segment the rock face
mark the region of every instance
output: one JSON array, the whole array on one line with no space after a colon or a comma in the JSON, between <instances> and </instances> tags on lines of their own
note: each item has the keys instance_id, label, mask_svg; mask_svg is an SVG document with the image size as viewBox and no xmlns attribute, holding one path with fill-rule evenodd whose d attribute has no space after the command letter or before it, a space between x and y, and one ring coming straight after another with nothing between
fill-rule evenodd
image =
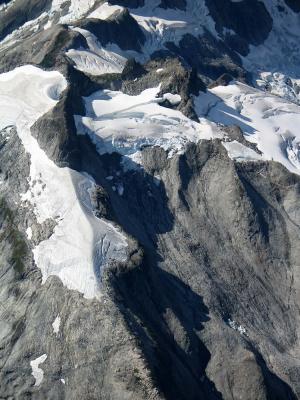
<instances>
[{"instance_id":1,"label":"rock face","mask_svg":"<svg viewBox=\"0 0 300 400\"><path fill-rule=\"evenodd\" d=\"M285 4L291 8L294 12L299 13L300 11L300 5L298 1L296 0L285 0Z\"/></svg>"},{"instance_id":2,"label":"rock face","mask_svg":"<svg viewBox=\"0 0 300 400\"><path fill-rule=\"evenodd\" d=\"M269 354L280 354L283 349L292 348L297 340L297 324L292 317L298 308L296 291L290 298L290 288L300 285L293 278L300 249L298 244L299 230L298 223L286 214L299 184L299 177L292 177L278 164L251 164L243 166L233 165L219 143L206 142L197 146L192 145L183 156L168 161L164 153L158 150L145 151L144 155L149 175L148 191L152 193L151 197L143 191L133 175L134 183L128 182L128 187L134 188L124 194L125 211L120 207L115 210L120 224L141 243L145 255L137 268L126 271L126 267L113 273L113 284L126 306L125 313L129 326L136 320L141 321L142 329L134 325L133 329L140 338L144 338L143 347L150 364L155 364L154 374L167 398L230 398L230 392L245 398L294 398L291 389L267 368ZM292 370L298 368L296 358L289 367L284 359L277 358L276 365L272 364L274 369ZM240 334L227 324L230 319L245 327L245 334ZM159 187L151 182L153 173L162 177ZM213 350L217 342L222 350L217 356ZM186 388L177 383L182 379L189 383ZM275 186L279 192L273 194L267 189ZM228 380L224 387L223 373L225 368ZM260 337L257 342L249 341L249 337ZM298 393L298 384L295 380L294 387ZM249 375L251 379L245 382L244 377ZM280 340L281 332L287 332ZM285 191L288 186L293 192ZM227 356L232 360L229 366ZM132 216L135 222L129 222ZM290 186L290 179L295 183ZM260 171L264 171L260 179ZM257 332L265 332L262 336ZM234 289L231 283L234 279Z\"/></svg>"},{"instance_id":3,"label":"rock face","mask_svg":"<svg viewBox=\"0 0 300 400\"><path fill-rule=\"evenodd\" d=\"M247 44L259 45L267 38L272 28L272 19L267 10L263 2L255 0L245 0L234 2L228 0L220 2L216 0L207 0L206 3L211 15L216 23L216 29L221 33L225 27L226 28L234 31L237 36Z\"/></svg>"},{"instance_id":4,"label":"rock face","mask_svg":"<svg viewBox=\"0 0 300 400\"><path fill-rule=\"evenodd\" d=\"M143 33L136 21L131 16L126 8L124 11L120 12L113 18L113 17L108 20L86 19L79 24L80 27L89 31L94 34L102 45L104 46L109 43L116 43L122 50L133 50L140 51L142 46L145 41L145 38Z\"/></svg>"},{"instance_id":5,"label":"rock face","mask_svg":"<svg viewBox=\"0 0 300 400\"><path fill-rule=\"evenodd\" d=\"M125 7L134 8L136 8L144 6L145 3L144 0L126 0L122 1L118 0L110 0L109 3L113 5L121 5Z\"/></svg>"},{"instance_id":6,"label":"rock face","mask_svg":"<svg viewBox=\"0 0 300 400\"><path fill-rule=\"evenodd\" d=\"M40 15L45 11L49 10L51 4L51 0L18 0L13 3L5 14L0 14L0 41L6 36L11 33L25 23L31 20L36 18Z\"/></svg>"},{"instance_id":7,"label":"rock face","mask_svg":"<svg viewBox=\"0 0 300 400\"><path fill-rule=\"evenodd\" d=\"M92 2L84 15L77 10L85 4L72 1L62 2L54 14L49 13L36 29L24 24L48 10L54 2L21 0L0 1L0 39L7 38L0 46L0 88L6 77L4 73L28 62L49 72L58 71L67 79L60 96L60 86L46 86L43 93L53 105L29 127L25 119L34 112L18 92L23 102L15 122L0 91L0 155L0 399L109 400L300 400L300 273L300 177L264 155L259 145L237 125L214 124L197 113L197 107L212 106L222 100L213 94L213 88L221 87L226 95L234 78L251 85L253 77L244 62L250 46L262 46L269 36L274 23L268 1L163 0L152 3L146 0ZM70 237L69 279L77 278L73 266L77 246L60 224L75 204L66 209L67 197L49 191L49 197L60 198L63 213L41 221L36 209L43 187L42 175L33 182L35 164L22 129L27 129L51 162L52 171L64 171L71 176L70 192L75 192L84 216L75 233L90 234L99 219L126 239L126 256L103 264L96 255L100 246L103 255L112 244L94 234L90 250L100 296L88 299L76 290L68 289L63 276L51 275L45 280L37 262L37 246L57 234ZM166 146L161 133L173 134L181 123L185 129L193 129L202 137L176 148L185 133L183 128L173 147ZM92 75L80 70L65 53L71 49L89 62L96 57L100 73ZM124 141L127 131L142 131L147 125L162 142L139 144L139 136ZM286 100L284 105L290 113L275 133L279 141L286 135L297 151L298 145L285 126L296 112ZM280 14L295 16L300 10L296 1L286 0L274 4ZM126 59L119 73L107 73L102 64L114 60L115 54ZM192 25L191 8L207 16L207 26ZM233 143L242 147L245 157L231 159L226 145ZM227 114L252 124L232 105L215 112ZM121 142L111 151L101 152L103 141L116 133L111 142ZM233 101L243 108L242 93L234 92ZM60 19L73 9L74 19L62 24ZM89 186L75 184L78 176L89 180ZM265 120L274 116L270 99ZM153 98L140 96L146 91L156 90ZM45 209L54 206L47 198L41 206ZM30 80L24 71L22 90ZM98 141L92 139L89 129L99 135ZM82 264L87 265L89 255L84 253ZM279 152L288 152L283 140ZM63 261L57 253L57 270ZM64 190L69 181L62 181L60 188ZM213 139L207 139L211 131L217 132ZM283 111L275 97L276 110ZM129 8L114 7L110 15L110 4ZM7 39L21 25L21 31ZM49 179L58 179L53 172Z\"/></svg>"},{"instance_id":8,"label":"rock face","mask_svg":"<svg viewBox=\"0 0 300 400\"><path fill-rule=\"evenodd\" d=\"M173 1L167 0L162 0L159 6L160 7L166 9L175 9L186 10L187 3L186 0L177 0Z\"/></svg>"},{"instance_id":9,"label":"rock face","mask_svg":"<svg viewBox=\"0 0 300 400\"><path fill-rule=\"evenodd\" d=\"M184 35L177 45L172 42L166 43L166 47L171 51L185 59L192 67L196 68L199 73L213 80L219 78L221 74L228 73L232 75L232 76L241 80L245 80L247 75L242 67L240 57L235 53L224 43L214 38L208 31L202 36L196 37L191 34Z\"/></svg>"},{"instance_id":10,"label":"rock face","mask_svg":"<svg viewBox=\"0 0 300 400\"><path fill-rule=\"evenodd\" d=\"M61 25L57 25L47 30L44 30L35 34L31 37L25 39L21 42L8 47L3 52L3 56L0 62L0 72L6 72L22 64L30 63L43 66L45 68L50 68L57 64L61 63L64 56L64 52L71 48L75 47L86 46L85 40L79 33L72 31Z\"/></svg>"}]
</instances>

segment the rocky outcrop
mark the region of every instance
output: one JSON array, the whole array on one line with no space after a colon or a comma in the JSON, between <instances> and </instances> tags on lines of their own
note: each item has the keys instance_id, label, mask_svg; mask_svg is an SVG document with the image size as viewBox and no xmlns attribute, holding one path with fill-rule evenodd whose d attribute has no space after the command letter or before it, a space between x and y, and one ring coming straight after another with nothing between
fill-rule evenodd
<instances>
[{"instance_id":1,"label":"rocky outcrop","mask_svg":"<svg viewBox=\"0 0 300 400\"><path fill-rule=\"evenodd\" d=\"M216 39L207 31L204 35L197 37L190 34L184 35L177 46L172 42L166 43L166 47L172 52L183 58L190 66L194 68L202 75L212 80L219 78L222 74L227 73L240 80L248 80L248 75L243 68L240 58L222 42Z\"/></svg>"},{"instance_id":2,"label":"rocky outcrop","mask_svg":"<svg viewBox=\"0 0 300 400\"><path fill-rule=\"evenodd\" d=\"M43 284L41 273L35 264L35 246L51 236L58 221L49 219L39 225L34 212L35 204L20 200L29 189L31 160L24 149L15 127L9 126L0 132L0 399L19 399L187 400L194 399L221 400L292 400L300 398L299 325L300 179L275 162L237 162L230 159L220 139L187 144L180 154L172 155L158 146L145 146L139 154L141 166L131 161L130 168L124 168L124 158L116 153L100 155L87 135L77 135L73 115L85 115L83 97L101 89L121 90L133 96L161 84L159 98L168 93L181 96L178 104L165 100L161 105L180 110L189 118L197 120L192 99L208 85L226 85L233 79L251 81L235 51L246 55L249 44L261 44L268 35L272 23L262 2L245 0L237 2L205 0L224 40L214 38L207 30L202 36L186 34L179 41L165 43L167 49L156 51L143 65L130 58L122 73L89 76L77 70L64 53L69 48L88 47L84 37L66 26L59 25L26 34L23 40L1 49L0 73L28 62L62 72L69 84L55 107L37 121L30 130L49 158L61 167L69 167L93 178L95 184L90 194L95 217L104 219L125 235L128 244L126 261L108 263L99 279L102 299L86 299L75 290L68 290L56 276L50 276ZM126 9L106 20L83 19L74 24L94 33L102 45L116 43L121 49L141 51L147 36ZM9 8L15 10L23 6L24 17L8 18L0 30L7 32L48 7L48 3L16 0ZM238 126L217 126L225 135L223 141L237 141L260 154L255 144L249 143ZM32 362L43 356L43 380L39 387L33 375ZM159 7L184 10L187 2L162 0ZM144 6L144 0L109 1L133 8ZM287 4L297 13L296 3L286 0ZM115 189L118 183L122 184L122 194Z\"/></svg>"},{"instance_id":3,"label":"rocky outcrop","mask_svg":"<svg viewBox=\"0 0 300 400\"><path fill-rule=\"evenodd\" d=\"M198 145L190 145L185 155L168 160L161 149L144 149L145 172L142 177L135 173L122 178L125 183L124 196L115 208L118 223L142 245L144 256L139 265L128 270L125 265L111 272L112 283L129 328L141 341L141 346L159 386L167 398L189 399L198 398L289 399L299 395L297 351L298 345L297 328L299 321L293 318L298 314L297 291L300 283L296 278L299 253L299 222L290 213L295 203L300 180L275 163L249 163L235 164L230 160L221 145L216 142L203 142ZM161 181L157 186L152 175L160 176ZM184 387L179 383L183 380L188 383Z\"/></svg>"},{"instance_id":4,"label":"rocky outcrop","mask_svg":"<svg viewBox=\"0 0 300 400\"><path fill-rule=\"evenodd\" d=\"M291 8L294 12L299 13L300 11L300 5L298 1L296 0L284 0L286 5Z\"/></svg>"},{"instance_id":5,"label":"rocky outcrop","mask_svg":"<svg viewBox=\"0 0 300 400\"><path fill-rule=\"evenodd\" d=\"M247 52L246 49L249 44L258 45L264 42L268 36L272 28L273 24L272 18L268 12L263 2L256 0L249 0L235 1L225 0L221 2L216 0L205 0L210 13L216 24L216 28L220 34L223 34L223 29L228 29L234 31L235 34L234 39L230 41L233 49L238 51L244 49L242 53L245 56Z\"/></svg>"},{"instance_id":6,"label":"rocky outcrop","mask_svg":"<svg viewBox=\"0 0 300 400\"><path fill-rule=\"evenodd\" d=\"M187 2L186 0L176 0L174 1L170 0L162 0L159 6L160 7L166 9L175 9L186 10Z\"/></svg>"},{"instance_id":7,"label":"rocky outcrop","mask_svg":"<svg viewBox=\"0 0 300 400\"><path fill-rule=\"evenodd\" d=\"M116 0L110 0L109 3L113 5L120 5L124 7L132 8L136 8L144 6L145 2L144 0L122 0L124 1Z\"/></svg>"},{"instance_id":8,"label":"rocky outcrop","mask_svg":"<svg viewBox=\"0 0 300 400\"><path fill-rule=\"evenodd\" d=\"M25 39L2 50L0 62L0 72L3 73L15 68L15 67L29 63L31 64L40 65L45 68L50 68L55 66L55 64L60 64L65 58L64 54L69 48L86 47L86 42L82 35L62 25L55 25L49 29L40 31L30 37Z\"/></svg>"},{"instance_id":9,"label":"rocky outcrop","mask_svg":"<svg viewBox=\"0 0 300 400\"><path fill-rule=\"evenodd\" d=\"M50 9L52 2L51 0L15 0L6 11L0 13L0 41L16 29L18 28L28 21L35 19L45 11L47 11Z\"/></svg>"},{"instance_id":10,"label":"rocky outcrop","mask_svg":"<svg viewBox=\"0 0 300 400\"><path fill-rule=\"evenodd\" d=\"M143 90L161 85L161 89L158 96L162 98L165 93L180 95L179 103L174 105L167 101L160 103L162 105L180 110L185 115L194 120L198 119L193 107L192 95L198 95L200 91L205 91L205 85L197 73L195 69L188 68L179 58L175 57L170 54L162 52L158 52L152 55L152 60L142 66L134 61L130 60L125 67L122 74L122 91L131 95L140 94Z\"/></svg>"},{"instance_id":11,"label":"rocky outcrop","mask_svg":"<svg viewBox=\"0 0 300 400\"><path fill-rule=\"evenodd\" d=\"M61 167L67 166L77 170L81 169L81 158L82 153L80 141L86 139L78 137L74 119L74 115L85 115L85 109L82 97L91 95L94 91L106 89L116 90L121 87L120 78L118 74L105 75L97 77L89 77L83 73L77 70L64 60L58 66L61 71L66 77L69 83L67 88L54 108L37 120L31 128L32 135L36 138L40 146L46 153L48 157Z\"/></svg>"},{"instance_id":12,"label":"rocky outcrop","mask_svg":"<svg viewBox=\"0 0 300 400\"><path fill-rule=\"evenodd\" d=\"M133 50L140 51L145 41L145 37L143 32L137 22L130 14L126 8L124 10L112 15L108 20L101 20L89 18L82 21L78 24L81 28L88 30L96 36L100 43L104 46L109 43L114 43L124 50Z\"/></svg>"}]
</instances>

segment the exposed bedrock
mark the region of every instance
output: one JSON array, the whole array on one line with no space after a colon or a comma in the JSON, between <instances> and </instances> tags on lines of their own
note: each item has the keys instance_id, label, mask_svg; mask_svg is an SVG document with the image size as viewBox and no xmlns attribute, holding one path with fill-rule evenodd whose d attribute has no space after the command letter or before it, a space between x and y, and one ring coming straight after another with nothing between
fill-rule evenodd
<instances>
[{"instance_id":1,"label":"exposed bedrock","mask_svg":"<svg viewBox=\"0 0 300 400\"><path fill-rule=\"evenodd\" d=\"M161 0L159 7L166 9L175 9L186 10L187 2L187 0Z\"/></svg>"},{"instance_id":2,"label":"exposed bedrock","mask_svg":"<svg viewBox=\"0 0 300 400\"><path fill-rule=\"evenodd\" d=\"M225 150L219 142L203 141L197 145L191 144L184 155L168 160L164 151L158 148L144 149L145 170L142 178L139 172L125 174L122 178L125 189L121 199L107 187L118 223L142 245L144 256L139 265L134 267L122 265L110 273L120 307L131 330L141 340L141 346L160 388L168 399L204 398L283 399L295 398L300 389L297 378L299 342L298 334L299 318L297 265L300 254L299 237L299 177L293 175L276 163L250 163L236 164L229 159ZM246 330L241 334L229 325L229 319ZM189 383L182 387L182 380Z\"/></svg>"},{"instance_id":3,"label":"exposed bedrock","mask_svg":"<svg viewBox=\"0 0 300 400\"><path fill-rule=\"evenodd\" d=\"M64 61L59 68L69 82L72 82L63 93L58 103L48 112L38 119L31 128L32 135L36 138L40 146L46 153L48 157L61 167L68 166L76 170L80 170L82 154L79 137L76 128L74 120L74 115L85 115L85 109L82 96L88 96L97 90L104 89L117 90L120 86L119 76L117 74L105 75L97 77L89 77L77 70L71 65Z\"/></svg>"},{"instance_id":4,"label":"exposed bedrock","mask_svg":"<svg viewBox=\"0 0 300 400\"><path fill-rule=\"evenodd\" d=\"M87 18L77 24L78 26L89 31L95 35L103 47L109 43L114 43L124 50L133 50L140 51L145 41L145 35L136 21L130 14L126 8L122 11L114 14L106 20L102 20L90 18Z\"/></svg>"},{"instance_id":5,"label":"exposed bedrock","mask_svg":"<svg viewBox=\"0 0 300 400\"><path fill-rule=\"evenodd\" d=\"M36 18L44 12L49 10L52 4L52 0L15 0L5 12L0 12L0 40L1 40L28 21L32 20Z\"/></svg>"},{"instance_id":6,"label":"exposed bedrock","mask_svg":"<svg viewBox=\"0 0 300 400\"><path fill-rule=\"evenodd\" d=\"M191 95L198 95L200 90L205 91L205 85L198 75L195 69L188 68L179 58L169 55L163 58L163 53L157 52L150 61L142 66L133 60L129 60L126 65L121 76L122 80L122 91L131 95L136 95L142 92L143 90L161 85L160 92L158 96L162 96L166 93L179 94L181 99L178 104L173 105L166 100L161 105L177 109L190 118L194 120L199 120L194 110Z\"/></svg>"},{"instance_id":7,"label":"exposed bedrock","mask_svg":"<svg viewBox=\"0 0 300 400\"><path fill-rule=\"evenodd\" d=\"M224 37L228 36L228 42L232 47L232 49L237 51L244 55L248 54L248 48L249 44L258 45L264 42L267 38L273 26L273 21L264 4L262 1L254 0L247 0L237 1L225 0L221 2L217 0L206 0L206 4L212 17L215 21L218 32L222 34L224 29L232 30L235 34L229 33Z\"/></svg>"},{"instance_id":8,"label":"exposed bedrock","mask_svg":"<svg viewBox=\"0 0 300 400\"><path fill-rule=\"evenodd\" d=\"M185 10L187 4L186 0L161 0L161 2L159 5L160 8L169 9L178 9ZM145 4L145 0L109 0L109 3L113 5L120 5L126 7L132 8L136 8L143 7Z\"/></svg>"},{"instance_id":9,"label":"exposed bedrock","mask_svg":"<svg viewBox=\"0 0 300 400\"><path fill-rule=\"evenodd\" d=\"M79 137L81 156L80 169L92 175L99 186L98 211L118 223L129 236L130 260L124 264L116 264L104 272L103 287L106 303L86 301L77 292L65 290L57 278L51 278L40 288L40 274L36 269L28 270L23 280L16 285L14 275L8 271L1 283L8 289L3 293L10 311L18 309L18 315L9 313L4 355L8 361L2 369L0 393L15 393L16 387L21 396L65 398L92 397L101 394L102 398L123 399L125 393L128 398L181 399L293 399L300 391L298 379L299 320L297 263L300 255L299 240L299 178L275 163L233 163L219 141L203 141L198 144L190 144L184 154L169 158L163 149L156 147L143 149L144 169L124 172L120 164L121 157L116 154L99 156L87 138ZM35 391L28 361L41 355L41 351L49 356L43 366L44 376L42 391ZM59 310L61 316L63 340L58 340L49 329ZM112 183L106 179L109 174L123 183L125 191L121 197L112 188ZM90 374L103 377L90 382ZM64 387L59 379L67 379L68 385ZM240 325L245 331L241 334L237 329ZM10 271L10 264L6 261L6 270ZM14 382L14 391L9 383ZM229 319L236 324L230 326Z\"/></svg>"},{"instance_id":10,"label":"exposed bedrock","mask_svg":"<svg viewBox=\"0 0 300 400\"><path fill-rule=\"evenodd\" d=\"M171 52L183 58L190 66L195 68L200 74L213 80L219 78L222 74L227 73L242 81L249 80L249 75L244 69L240 57L226 45L222 41L215 39L207 30L203 35L197 37L190 34L185 34L177 45L172 42L167 42L165 45Z\"/></svg>"},{"instance_id":11,"label":"exposed bedrock","mask_svg":"<svg viewBox=\"0 0 300 400\"><path fill-rule=\"evenodd\" d=\"M290 7L294 12L299 13L300 11L300 4L298 0L284 0L286 5Z\"/></svg>"},{"instance_id":12,"label":"exposed bedrock","mask_svg":"<svg viewBox=\"0 0 300 400\"><path fill-rule=\"evenodd\" d=\"M40 31L30 37L25 39L6 48L1 51L0 66L0 72L3 73L25 64L34 64L46 68L51 68L64 62L65 58L64 54L69 48L86 47L86 42L82 35L77 32L70 29L63 25L56 25L48 29Z\"/></svg>"},{"instance_id":13,"label":"exposed bedrock","mask_svg":"<svg viewBox=\"0 0 300 400\"><path fill-rule=\"evenodd\" d=\"M109 0L109 3L112 5L120 5L126 7L132 8L136 8L144 6L145 2L145 0Z\"/></svg>"}]
</instances>

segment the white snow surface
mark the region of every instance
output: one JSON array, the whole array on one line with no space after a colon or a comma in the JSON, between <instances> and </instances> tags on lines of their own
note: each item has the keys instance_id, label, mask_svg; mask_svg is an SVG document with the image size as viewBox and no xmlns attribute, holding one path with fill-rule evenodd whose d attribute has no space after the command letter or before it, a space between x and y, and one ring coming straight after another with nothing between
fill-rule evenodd
<instances>
[{"instance_id":1,"label":"white snow surface","mask_svg":"<svg viewBox=\"0 0 300 400\"><path fill-rule=\"evenodd\" d=\"M60 17L59 22L59 23L64 24L70 23L81 18L87 14L95 4L98 0L70 0L70 6L67 13L63 16ZM61 6L67 1L63 0L53 0L52 2L52 6L50 12L51 16L58 12L60 12L61 8Z\"/></svg>"},{"instance_id":2,"label":"white snow surface","mask_svg":"<svg viewBox=\"0 0 300 400\"><path fill-rule=\"evenodd\" d=\"M239 161L273 160L281 163L292 172L300 174L300 133L297 128L300 123L300 107L293 103L279 97L237 82L233 82L227 86L220 86L200 95L194 99L196 110L200 118L200 123L192 121L178 111L160 106L160 102L169 95L157 98L161 86L143 91L140 95L130 96L120 92L107 90L96 92L92 96L85 98L86 116L75 116L78 134L88 134L96 146L100 154L116 151L127 158L122 162L125 169L132 169L141 164L140 150L146 145L159 146L163 147L171 157L176 153L182 152L189 141L196 142L202 139L220 138L232 159ZM236 125L240 126L247 141L254 143L263 154L259 154L249 147L236 141L229 141L221 126Z\"/></svg>"},{"instance_id":3,"label":"white snow surface","mask_svg":"<svg viewBox=\"0 0 300 400\"><path fill-rule=\"evenodd\" d=\"M300 107L297 105L279 97L238 82L234 82L226 86L219 86L199 95L195 100L196 110L200 117L204 117L220 125L238 125L242 130L245 137L249 142L256 143L259 149L263 154L264 159L277 161L294 173L300 174ZM243 158L243 153L240 154L236 143L226 144L227 150L231 153L234 158ZM246 158L253 158L253 153L247 150Z\"/></svg>"},{"instance_id":4,"label":"white snow surface","mask_svg":"<svg viewBox=\"0 0 300 400\"><path fill-rule=\"evenodd\" d=\"M286 12L280 12L277 6L278 4L273 0L263 0L264 3L273 20L273 27L267 39L260 46L250 46L250 54L243 58L243 63L246 68L254 73L267 71L283 73L291 77L296 78L300 77L300 56L299 45L300 23L300 14L295 13L286 5Z\"/></svg>"},{"instance_id":5,"label":"white snow surface","mask_svg":"<svg viewBox=\"0 0 300 400\"><path fill-rule=\"evenodd\" d=\"M169 152L169 156L184 149L187 142L192 141L196 142L200 139L207 139L215 137L212 124L203 119L200 123L195 122L184 116L181 112L163 107L158 104L165 99L156 97L160 90L160 86L145 90L137 96L131 96L118 91L103 90L99 91L84 99L85 102L87 117L75 116L78 134L88 134L96 145L98 150L101 154L116 151L125 156L137 155L140 149L146 145L159 145ZM179 95L170 95L170 99L178 101ZM136 157L133 161L138 162Z\"/></svg>"},{"instance_id":6,"label":"white snow surface","mask_svg":"<svg viewBox=\"0 0 300 400\"><path fill-rule=\"evenodd\" d=\"M44 374L43 370L39 367L40 365L41 364L45 362L47 358L47 356L48 355L44 354L43 355L39 357L34 360L30 361L30 363L32 370L32 375L33 375L35 379L35 383L34 386L40 386L43 380Z\"/></svg>"},{"instance_id":7,"label":"white snow surface","mask_svg":"<svg viewBox=\"0 0 300 400\"><path fill-rule=\"evenodd\" d=\"M55 334L57 336L59 332L61 322L61 318L59 314L58 314L53 323L52 322L53 331Z\"/></svg>"},{"instance_id":8,"label":"white snow surface","mask_svg":"<svg viewBox=\"0 0 300 400\"><path fill-rule=\"evenodd\" d=\"M247 335L247 332L245 327L241 325L239 325L236 321L229 319L228 318L228 322L227 320L229 326L233 329L237 331L242 335Z\"/></svg>"},{"instance_id":9,"label":"white snow surface","mask_svg":"<svg viewBox=\"0 0 300 400\"><path fill-rule=\"evenodd\" d=\"M59 99L60 93L67 87L67 82L61 74L55 71L47 72L32 66L24 66L0 75L0 129L12 125L16 126L18 134L31 158L29 189L22 197L26 207L26 201L33 206L38 222L42 223L49 218L54 219L57 223L53 233L50 238L41 242L33 250L35 262L42 272L43 284L50 275L57 275L67 287L83 293L86 298L100 297L99 280L101 271L110 260L124 260L126 256L126 239L116 228L106 221L95 218L93 211L93 206L90 195L95 185L91 177L68 168L58 168L46 155L40 148L35 138L31 136L30 128L36 120L53 107Z\"/></svg>"},{"instance_id":10,"label":"white snow surface","mask_svg":"<svg viewBox=\"0 0 300 400\"><path fill-rule=\"evenodd\" d=\"M144 63L154 51L165 48L164 43L171 41L177 44L185 33L189 33L197 35L204 32L204 28L210 31L216 36L215 24L209 13L204 0L198 0L188 1L187 7L186 11L175 9L165 9L158 7L162 0L145 0L144 7L129 9L131 16L138 22L147 37L141 53L125 52L130 56L134 55L137 60ZM115 13L119 12L125 8L121 6L111 5L106 1L88 15L89 17L103 19L108 19Z\"/></svg>"},{"instance_id":11,"label":"white snow surface","mask_svg":"<svg viewBox=\"0 0 300 400\"><path fill-rule=\"evenodd\" d=\"M127 59L121 55L122 51L115 45L110 47L115 48L117 52L103 48L101 45L93 34L86 30L78 28L75 28L75 30L82 34L86 39L89 49L71 49L65 54L74 61L77 69L92 75L99 75L107 73L121 73L126 63Z\"/></svg>"},{"instance_id":12,"label":"white snow surface","mask_svg":"<svg viewBox=\"0 0 300 400\"><path fill-rule=\"evenodd\" d=\"M32 229L33 228L29 227L26 229L26 233L28 240L31 240L32 238Z\"/></svg>"},{"instance_id":13,"label":"white snow surface","mask_svg":"<svg viewBox=\"0 0 300 400\"><path fill-rule=\"evenodd\" d=\"M262 72L256 82L260 89L268 91L273 94L300 105L300 79L294 79L289 77L284 74L276 72L275 73L267 72Z\"/></svg>"}]
</instances>

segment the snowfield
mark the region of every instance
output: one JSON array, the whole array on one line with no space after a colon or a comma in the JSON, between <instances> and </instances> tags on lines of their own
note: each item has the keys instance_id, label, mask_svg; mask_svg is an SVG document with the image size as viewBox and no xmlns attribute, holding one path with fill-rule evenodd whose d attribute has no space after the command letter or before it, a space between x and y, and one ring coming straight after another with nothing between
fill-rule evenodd
<instances>
[{"instance_id":1,"label":"snowfield","mask_svg":"<svg viewBox=\"0 0 300 400\"><path fill-rule=\"evenodd\" d=\"M272 160L279 162L292 172L300 175L300 107L293 103L264 91L259 90L238 82L233 82L230 85L217 87L206 93L202 93L195 101L198 115L216 123L224 125L238 125L242 130L245 137L249 142L256 143L259 149L263 154L263 159ZM233 157L239 159L243 158L236 146L232 148L233 144L229 144L231 148L229 152Z\"/></svg>"},{"instance_id":2,"label":"snowfield","mask_svg":"<svg viewBox=\"0 0 300 400\"><path fill-rule=\"evenodd\" d=\"M66 52L66 55L74 61L77 69L92 75L99 75L109 73L121 73L126 63L127 59L121 55L122 52L117 45L113 45L109 46L116 49L116 53L112 50L108 50L101 46L97 39L93 34L86 30L78 28L74 28L74 30L82 34L85 38L87 42L89 50L83 49L78 49L76 50L72 49Z\"/></svg>"},{"instance_id":3,"label":"snowfield","mask_svg":"<svg viewBox=\"0 0 300 400\"><path fill-rule=\"evenodd\" d=\"M179 95L166 94L161 98L157 97L161 86L145 90L140 95L131 96L118 91L112 91L106 90L97 92L84 99L87 117L75 116L78 134L88 134L96 146L100 154L116 151L125 156L131 156L135 154L145 145L159 145L169 152L169 156L184 149L188 141L196 142L200 139L206 139L222 136L212 130L215 124L210 123L203 119L201 123L197 123L184 116L181 112L160 106L160 102L167 98L176 103L181 100Z\"/></svg>"},{"instance_id":4,"label":"snowfield","mask_svg":"<svg viewBox=\"0 0 300 400\"><path fill-rule=\"evenodd\" d=\"M30 128L36 120L53 107L59 99L60 93L66 88L67 82L59 72L47 72L32 66L24 66L5 74L0 75L0 129L10 125L15 125L19 136L25 148L31 158L29 191L22 195L23 205L30 204L34 209L38 222L42 223L50 218L56 221L56 226L53 233L48 240L43 241L33 249L35 262L42 272L43 284L50 275L57 275L66 287L82 292L86 298L100 297L99 282L101 271L110 260L124 260L126 256L126 239L118 230L109 223L94 216L90 194L94 187L94 182L91 177L68 168L58 168L46 155L40 148L37 142L31 135Z\"/></svg>"},{"instance_id":5,"label":"snowfield","mask_svg":"<svg viewBox=\"0 0 300 400\"><path fill-rule=\"evenodd\" d=\"M219 86L194 98L195 108L200 118L199 123L192 121L184 116L181 112L160 106L160 102L166 98L173 100L176 104L181 98L177 95L166 94L161 98L157 97L161 86L145 90L140 95L130 96L121 92L105 90L97 92L85 99L86 117L75 116L78 134L88 134L96 146L100 154L116 151L123 155L131 158L135 163L140 164L139 151L146 145L159 145L169 152L170 157L175 153L183 151L187 142L196 142L202 139L208 139L217 138L224 139L224 145L230 157L238 161L257 160L274 160L281 163L292 172L299 174L300 170L300 107L289 101L238 82L234 82L227 86ZM228 142L222 126L238 125L242 129L245 139L252 143L256 143L261 155L245 145L235 141Z\"/></svg>"}]
</instances>

